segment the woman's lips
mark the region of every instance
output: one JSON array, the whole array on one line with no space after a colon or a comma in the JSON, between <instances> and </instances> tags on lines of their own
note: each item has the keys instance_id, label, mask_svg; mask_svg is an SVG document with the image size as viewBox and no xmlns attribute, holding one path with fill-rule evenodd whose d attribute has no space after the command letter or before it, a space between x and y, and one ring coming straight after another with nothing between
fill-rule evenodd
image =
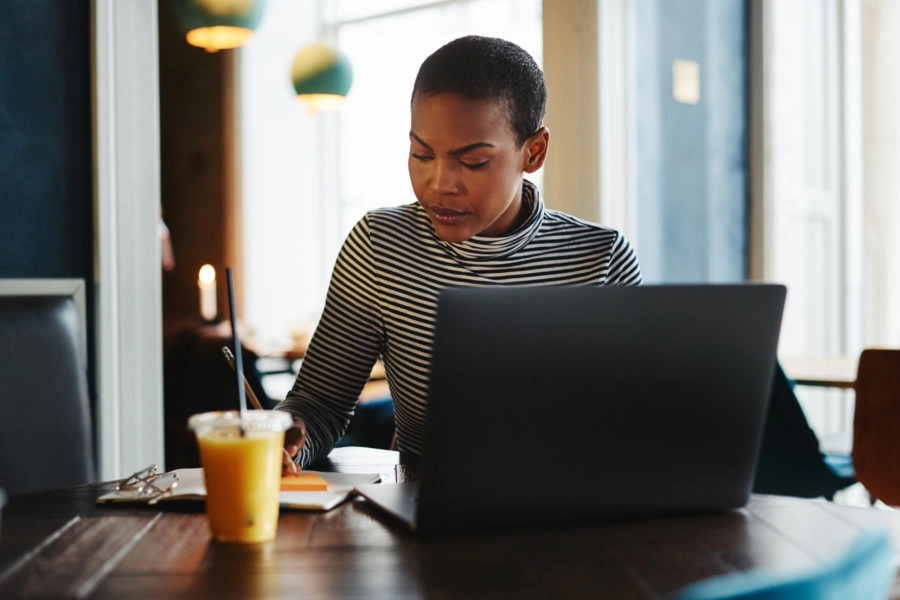
<instances>
[{"instance_id":1,"label":"woman's lips","mask_svg":"<svg viewBox=\"0 0 900 600\"><path fill-rule=\"evenodd\" d=\"M430 207L428 211L433 220L443 225L448 226L456 225L466 217L466 213L447 208L439 207Z\"/></svg>"}]
</instances>

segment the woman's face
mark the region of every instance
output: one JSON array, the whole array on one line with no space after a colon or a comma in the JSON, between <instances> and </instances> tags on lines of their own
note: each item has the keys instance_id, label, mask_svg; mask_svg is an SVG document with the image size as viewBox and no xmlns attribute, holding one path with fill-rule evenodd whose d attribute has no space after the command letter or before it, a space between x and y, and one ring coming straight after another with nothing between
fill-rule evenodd
<instances>
[{"instance_id":1,"label":"woman's face","mask_svg":"<svg viewBox=\"0 0 900 600\"><path fill-rule=\"evenodd\" d=\"M411 117L409 170L412 186L418 202L426 211L439 237L446 242L462 242L476 235L498 236L510 233L528 217L522 214L521 194L523 173L536 171L543 163L548 135L544 127L520 147L509 121L508 109L503 103L486 100L471 100L450 93L415 98L412 104Z\"/></svg>"}]
</instances>

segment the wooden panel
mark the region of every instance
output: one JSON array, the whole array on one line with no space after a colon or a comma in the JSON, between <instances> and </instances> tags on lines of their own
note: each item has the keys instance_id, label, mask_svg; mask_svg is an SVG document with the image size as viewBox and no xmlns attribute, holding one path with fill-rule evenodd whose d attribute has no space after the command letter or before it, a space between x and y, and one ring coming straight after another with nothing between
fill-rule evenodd
<instances>
[{"instance_id":1,"label":"wooden panel","mask_svg":"<svg viewBox=\"0 0 900 600\"><path fill-rule=\"evenodd\" d=\"M199 317L199 294L197 284L199 268L207 262L217 269L219 317L227 317L228 306L225 285L226 249L226 181L226 154L230 152L226 135L226 120L232 117L226 113L225 95L230 92L228 85L231 64L228 52L210 53L187 44L173 17L170 2L159 2L160 158L161 200L165 220L170 230L175 259L175 269L163 274L163 312L166 325L183 317ZM236 282L239 298L240 276Z\"/></svg>"},{"instance_id":2,"label":"wooden panel","mask_svg":"<svg viewBox=\"0 0 900 600\"><path fill-rule=\"evenodd\" d=\"M23 553L21 549L28 549L27 552L32 552L56 532L68 526L77 517L67 516L54 516L19 518L13 518L8 514L3 514L2 539L3 543L0 547L0 584L7 575L7 571L14 568L14 563L22 560Z\"/></svg>"},{"instance_id":3,"label":"wooden panel","mask_svg":"<svg viewBox=\"0 0 900 600\"><path fill-rule=\"evenodd\" d=\"M111 487L105 484L13 498L6 512L0 554L0 597L163 598L220 599L225 598L521 598L576 597L633 600L662 599L689 583L715 575L756 568L796 571L824 564L842 552L863 529L883 526L900 545L900 512L839 506L823 501L756 495L745 509L725 513L599 523L593 526L428 536L415 535L379 513L363 500L354 500L328 512L284 511L276 539L265 544L220 544L211 540L202 503L179 503L157 508L96 505L95 497ZM390 463L376 464L391 453L369 456L352 449L334 454L335 462L352 462L364 472L390 470ZM900 586L890 596L900 600Z\"/></svg>"},{"instance_id":4,"label":"wooden panel","mask_svg":"<svg viewBox=\"0 0 900 600\"><path fill-rule=\"evenodd\" d=\"M85 597L93 590L152 525L159 515L145 517L115 516L91 518L76 518L45 540L31 552L9 566L0 576L0 597L7 598L48 597Z\"/></svg>"},{"instance_id":5,"label":"wooden panel","mask_svg":"<svg viewBox=\"0 0 900 600\"><path fill-rule=\"evenodd\" d=\"M146 533L144 542L133 550L120 564L119 571L140 574L155 574L169 572L191 572L203 570L208 560L208 548L211 537L205 513L187 514L172 513L166 515L164 519L158 521L152 529Z\"/></svg>"}]
</instances>

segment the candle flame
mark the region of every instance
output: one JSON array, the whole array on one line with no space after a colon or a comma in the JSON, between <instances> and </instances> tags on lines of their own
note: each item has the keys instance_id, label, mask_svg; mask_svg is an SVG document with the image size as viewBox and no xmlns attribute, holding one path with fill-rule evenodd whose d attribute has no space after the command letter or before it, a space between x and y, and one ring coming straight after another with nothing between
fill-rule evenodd
<instances>
[{"instance_id":1,"label":"candle flame","mask_svg":"<svg viewBox=\"0 0 900 600\"><path fill-rule=\"evenodd\" d=\"M208 264L204 264L199 271L199 282L202 284L210 284L214 283L216 278L215 269L212 265Z\"/></svg>"}]
</instances>

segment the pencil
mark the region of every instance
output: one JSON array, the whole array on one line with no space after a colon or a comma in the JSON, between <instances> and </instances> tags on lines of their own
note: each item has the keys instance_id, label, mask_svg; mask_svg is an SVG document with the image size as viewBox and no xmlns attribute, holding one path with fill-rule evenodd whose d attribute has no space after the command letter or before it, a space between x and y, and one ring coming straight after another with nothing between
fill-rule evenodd
<instances>
[{"instance_id":1,"label":"pencil","mask_svg":"<svg viewBox=\"0 0 900 600\"><path fill-rule=\"evenodd\" d=\"M264 410L262 406L245 376L243 378L244 387L246 394L254 408L260 410ZM222 346L222 352L232 369L238 370L237 369L235 358L228 346Z\"/></svg>"}]
</instances>

